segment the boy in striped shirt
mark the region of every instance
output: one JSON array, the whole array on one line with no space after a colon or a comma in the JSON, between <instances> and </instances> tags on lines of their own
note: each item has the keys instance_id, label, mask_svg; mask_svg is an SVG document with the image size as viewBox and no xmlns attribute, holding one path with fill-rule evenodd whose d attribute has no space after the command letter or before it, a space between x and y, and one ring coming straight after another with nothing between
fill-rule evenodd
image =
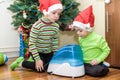
<instances>
[{"instance_id":1,"label":"boy in striped shirt","mask_svg":"<svg viewBox=\"0 0 120 80\"><path fill-rule=\"evenodd\" d=\"M53 55L53 54L58 48L58 37L59 25L54 21L57 21L59 18L63 8L61 2L58 0L39 0L40 6L40 10L43 14L42 18L41 18L35 23L31 29L29 40L29 50L32 57L34 61L27 61L23 59L25 58L21 57L20 57L13 62L10 66L11 70L16 70L14 69L20 66L40 72L46 71L48 67L48 64Z\"/></svg>"}]
</instances>

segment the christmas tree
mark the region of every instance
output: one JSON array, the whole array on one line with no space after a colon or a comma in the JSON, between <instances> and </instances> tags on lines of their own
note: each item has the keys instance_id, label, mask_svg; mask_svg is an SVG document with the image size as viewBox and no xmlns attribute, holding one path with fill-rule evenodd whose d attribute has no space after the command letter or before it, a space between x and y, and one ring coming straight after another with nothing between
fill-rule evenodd
<instances>
[{"instance_id":1,"label":"christmas tree","mask_svg":"<svg viewBox=\"0 0 120 80\"><path fill-rule=\"evenodd\" d=\"M18 27L23 26L25 28L31 28L31 27L42 15L42 14L39 10L39 5L38 0L14 0L13 4L9 5L11 6L7 8L15 14L11 17L13 18L12 25L16 28L14 29L18 29ZM78 14L79 10L78 8L79 4L80 3L78 3L73 0L61 0L62 3L64 7L64 9L61 16L60 15L60 19L56 22L61 26L60 29L61 30L63 30L64 31L69 24L73 21L74 17Z\"/></svg>"}]
</instances>

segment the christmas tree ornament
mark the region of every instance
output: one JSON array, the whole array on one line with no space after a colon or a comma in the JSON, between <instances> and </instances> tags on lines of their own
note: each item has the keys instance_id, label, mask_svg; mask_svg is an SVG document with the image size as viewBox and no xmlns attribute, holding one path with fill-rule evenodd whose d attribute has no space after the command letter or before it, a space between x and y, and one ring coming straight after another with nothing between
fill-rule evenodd
<instances>
[{"instance_id":1,"label":"christmas tree ornament","mask_svg":"<svg viewBox=\"0 0 120 80\"><path fill-rule=\"evenodd\" d=\"M23 33L24 29L24 28L21 24L18 28L18 32Z\"/></svg>"},{"instance_id":2,"label":"christmas tree ornament","mask_svg":"<svg viewBox=\"0 0 120 80\"><path fill-rule=\"evenodd\" d=\"M0 52L0 65L4 65L8 60L8 58L4 53Z\"/></svg>"},{"instance_id":3,"label":"christmas tree ornament","mask_svg":"<svg viewBox=\"0 0 120 80\"><path fill-rule=\"evenodd\" d=\"M26 41L26 40L28 36L29 35L25 33L21 36L23 36L23 40Z\"/></svg>"},{"instance_id":4,"label":"christmas tree ornament","mask_svg":"<svg viewBox=\"0 0 120 80\"><path fill-rule=\"evenodd\" d=\"M73 29L72 23L67 26L69 27L66 27L67 32L68 31L72 31Z\"/></svg>"},{"instance_id":5,"label":"christmas tree ornament","mask_svg":"<svg viewBox=\"0 0 120 80\"><path fill-rule=\"evenodd\" d=\"M27 15L25 11L23 11L23 18L26 19L27 17Z\"/></svg>"}]
</instances>

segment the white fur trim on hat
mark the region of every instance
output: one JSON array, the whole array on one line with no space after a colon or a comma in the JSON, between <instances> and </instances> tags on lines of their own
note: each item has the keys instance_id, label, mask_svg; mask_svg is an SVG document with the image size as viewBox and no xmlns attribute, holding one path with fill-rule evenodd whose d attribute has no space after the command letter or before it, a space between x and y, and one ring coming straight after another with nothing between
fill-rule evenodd
<instances>
[{"instance_id":1,"label":"white fur trim on hat","mask_svg":"<svg viewBox=\"0 0 120 80\"><path fill-rule=\"evenodd\" d=\"M45 10L43 10L43 14L46 15L49 13Z\"/></svg>"},{"instance_id":2,"label":"white fur trim on hat","mask_svg":"<svg viewBox=\"0 0 120 80\"><path fill-rule=\"evenodd\" d=\"M54 10L59 9L63 9L62 4L55 4L51 6L48 8L48 13L49 13Z\"/></svg>"},{"instance_id":3,"label":"white fur trim on hat","mask_svg":"<svg viewBox=\"0 0 120 80\"><path fill-rule=\"evenodd\" d=\"M55 4L53 5L48 8L48 12L45 10L43 10L43 14L45 15L50 13L50 12L55 10L58 9L63 9L63 8L62 4Z\"/></svg>"},{"instance_id":4,"label":"white fur trim on hat","mask_svg":"<svg viewBox=\"0 0 120 80\"><path fill-rule=\"evenodd\" d=\"M88 24L84 24L80 22L76 21L73 22L73 28L75 26L80 28L84 30L86 29L86 30L90 32L93 31L94 28L90 27L90 26L89 22Z\"/></svg>"}]
</instances>

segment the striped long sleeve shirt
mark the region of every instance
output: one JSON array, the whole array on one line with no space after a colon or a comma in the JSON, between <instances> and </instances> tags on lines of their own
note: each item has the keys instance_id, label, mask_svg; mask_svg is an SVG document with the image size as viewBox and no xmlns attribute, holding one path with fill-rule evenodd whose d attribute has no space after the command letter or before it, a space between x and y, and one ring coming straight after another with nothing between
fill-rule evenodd
<instances>
[{"instance_id":1,"label":"striped long sleeve shirt","mask_svg":"<svg viewBox=\"0 0 120 80\"><path fill-rule=\"evenodd\" d=\"M43 17L35 23L31 29L29 40L29 49L32 54L34 59L37 60L39 60L40 59L39 54L40 53L47 53L45 54L56 51L58 48L58 37L59 25L56 23L52 23L47 19L44 17Z\"/></svg>"}]
</instances>

